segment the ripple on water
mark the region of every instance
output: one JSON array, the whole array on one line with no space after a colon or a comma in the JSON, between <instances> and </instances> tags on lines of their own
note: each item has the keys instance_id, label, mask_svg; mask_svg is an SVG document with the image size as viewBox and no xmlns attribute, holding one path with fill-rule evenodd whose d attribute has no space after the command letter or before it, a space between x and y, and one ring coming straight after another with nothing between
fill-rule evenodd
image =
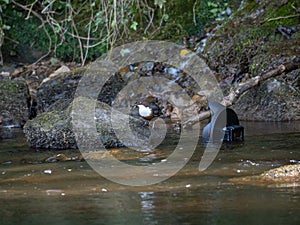
<instances>
[{"instance_id":1,"label":"ripple on water","mask_svg":"<svg viewBox=\"0 0 300 225\"><path fill-rule=\"evenodd\" d=\"M263 135L249 135L245 137L245 143L241 146L237 146L231 149L224 149L219 152L215 160L207 170L200 172L198 168L203 151L203 147L198 146L192 158L184 168L175 176L159 184L143 187L134 187L118 185L105 179L91 169L85 161L74 161L32 164L28 161L38 161L56 154L62 153L69 157L79 152L73 151L51 151L39 152L29 149L24 143L0 142L0 199L3 203L0 210L2 224L14 224L29 225L42 224L47 220L54 224L101 224L129 224L134 225L143 224L199 224L199 220L206 224L218 224L221 220L223 225L246 224L250 221L254 224L299 224L299 204L300 188L298 183L285 183L256 186L252 183L240 184L232 182L230 178L237 178L253 175L258 175L270 169L287 164L299 164L300 154L300 133L286 133L279 134L267 133ZM165 159L172 151L174 140L171 145L148 153L131 152L125 149L115 149L112 154L123 161L135 164L151 163ZM51 170L51 174L44 173L45 170ZM2 162L13 162L7 164ZM4 217L7 221L3 222Z\"/></svg>"}]
</instances>

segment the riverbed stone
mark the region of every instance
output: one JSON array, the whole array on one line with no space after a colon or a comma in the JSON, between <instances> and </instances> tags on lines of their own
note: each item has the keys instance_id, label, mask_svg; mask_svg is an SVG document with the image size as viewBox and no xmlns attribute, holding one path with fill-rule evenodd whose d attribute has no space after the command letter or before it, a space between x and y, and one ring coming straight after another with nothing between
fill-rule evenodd
<instances>
[{"instance_id":1,"label":"riverbed stone","mask_svg":"<svg viewBox=\"0 0 300 225\"><path fill-rule=\"evenodd\" d=\"M73 134L71 130L71 119L68 114L67 110L63 111L54 111L43 113L38 116L32 120L27 121L23 129L27 140L29 145L34 148L57 149L72 149L76 148L76 142Z\"/></svg>"},{"instance_id":2,"label":"riverbed stone","mask_svg":"<svg viewBox=\"0 0 300 225\"><path fill-rule=\"evenodd\" d=\"M266 171L259 175L250 176L234 178L230 179L231 182L242 184L262 185L283 184L281 183L287 184L300 185L300 164L294 164L292 165L286 165Z\"/></svg>"},{"instance_id":3,"label":"riverbed stone","mask_svg":"<svg viewBox=\"0 0 300 225\"><path fill-rule=\"evenodd\" d=\"M30 146L37 148L48 148L55 149L78 148L72 128L71 119L70 115L72 106L79 83L81 79L85 74L87 68L81 68L70 72L57 74L44 80L38 89L37 94L37 102L38 114L36 118L27 122L24 131ZM139 149L143 144L143 140L147 140L150 134L149 122L145 121L138 116L134 117L129 116L131 128L126 127L126 117L119 117L119 124L114 124L114 129L112 127L110 114L111 114L110 107L113 103L115 107L127 105L133 105L135 101L127 102L123 100L129 98L128 93L124 92L120 92L124 86L128 85L128 80L123 78L118 72L107 80L103 86L99 93L92 92L93 98L99 101L95 113L96 122L101 141L104 143L105 147L137 146ZM91 89L81 84L80 88L82 96L90 96ZM136 137L132 139L128 137L129 134L128 129L133 130ZM88 106L90 100L86 99L81 101L82 105ZM122 135L122 141L119 140L113 130L116 129L120 138ZM87 126L85 118L82 118L82 127ZM79 133L81 140L86 140L88 136L81 137ZM151 148L150 146L145 146L145 150ZM152 75L149 79L155 79ZM118 95L118 101L115 100ZM93 143L93 139L89 142Z\"/></svg>"}]
</instances>

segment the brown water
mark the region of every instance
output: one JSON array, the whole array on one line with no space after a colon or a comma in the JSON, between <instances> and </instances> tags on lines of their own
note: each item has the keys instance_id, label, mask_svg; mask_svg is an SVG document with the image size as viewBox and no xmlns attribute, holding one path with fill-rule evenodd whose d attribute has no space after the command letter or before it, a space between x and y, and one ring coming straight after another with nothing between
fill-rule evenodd
<instances>
[{"instance_id":1,"label":"brown water","mask_svg":"<svg viewBox=\"0 0 300 225\"><path fill-rule=\"evenodd\" d=\"M44 224L72 225L87 224L127 224L131 225L150 224L220 224L224 225L241 224L283 224L287 225L300 224L300 189L299 184L264 185L246 184L236 184L229 181L230 178L261 173L266 170L283 165L289 164L300 163L300 123L243 123L246 130L245 144L224 149L220 152L211 166L204 172L198 172L199 161L203 151L203 147L200 143L191 160L178 174L163 182L155 185L143 187L133 187L119 185L105 179L92 170L86 162L82 161L59 162L53 163L39 163L45 158L59 153L63 153L68 156L74 156L80 153L75 151L36 151L28 148L23 137L19 136L13 140L1 140L0 145L0 224L6 225L13 224L27 225ZM137 155L126 149L119 149L114 151L115 156L127 162L139 164L155 162L167 156L172 148L172 143L152 153L144 153Z\"/></svg>"}]
</instances>

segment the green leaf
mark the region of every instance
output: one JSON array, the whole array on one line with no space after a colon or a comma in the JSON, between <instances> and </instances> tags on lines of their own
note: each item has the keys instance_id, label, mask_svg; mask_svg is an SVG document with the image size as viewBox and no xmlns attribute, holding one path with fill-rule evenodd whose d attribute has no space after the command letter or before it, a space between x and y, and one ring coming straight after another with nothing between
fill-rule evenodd
<instances>
[{"instance_id":1,"label":"green leaf","mask_svg":"<svg viewBox=\"0 0 300 225\"><path fill-rule=\"evenodd\" d=\"M137 29L138 24L135 20L131 25L130 28L136 31Z\"/></svg>"},{"instance_id":2,"label":"green leaf","mask_svg":"<svg viewBox=\"0 0 300 225\"><path fill-rule=\"evenodd\" d=\"M209 1L208 0L207 5L210 7L217 8L218 6L219 5L213 2Z\"/></svg>"},{"instance_id":3,"label":"green leaf","mask_svg":"<svg viewBox=\"0 0 300 225\"><path fill-rule=\"evenodd\" d=\"M210 14L211 13L215 15L218 13L219 9L218 8L214 8L210 10Z\"/></svg>"},{"instance_id":4,"label":"green leaf","mask_svg":"<svg viewBox=\"0 0 300 225\"><path fill-rule=\"evenodd\" d=\"M72 21L72 17L73 19L72 15L68 15L67 20L68 22Z\"/></svg>"},{"instance_id":5,"label":"green leaf","mask_svg":"<svg viewBox=\"0 0 300 225\"><path fill-rule=\"evenodd\" d=\"M59 33L62 29L58 24L56 27L55 25L54 31L55 33Z\"/></svg>"},{"instance_id":6,"label":"green leaf","mask_svg":"<svg viewBox=\"0 0 300 225\"><path fill-rule=\"evenodd\" d=\"M164 14L163 16L163 20L166 21L169 19L169 15L168 14Z\"/></svg>"},{"instance_id":7,"label":"green leaf","mask_svg":"<svg viewBox=\"0 0 300 225\"><path fill-rule=\"evenodd\" d=\"M114 19L111 23L111 27L116 27L117 25L117 23Z\"/></svg>"}]
</instances>

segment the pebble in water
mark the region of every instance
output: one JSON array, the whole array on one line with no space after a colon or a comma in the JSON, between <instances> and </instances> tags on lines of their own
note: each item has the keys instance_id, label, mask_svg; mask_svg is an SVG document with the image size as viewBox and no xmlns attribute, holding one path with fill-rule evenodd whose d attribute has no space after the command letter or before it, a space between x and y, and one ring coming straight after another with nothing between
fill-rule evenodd
<instances>
[{"instance_id":1,"label":"pebble in water","mask_svg":"<svg viewBox=\"0 0 300 225\"><path fill-rule=\"evenodd\" d=\"M47 169L43 171L45 174L52 174L52 170L51 169Z\"/></svg>"}]
</instances>

